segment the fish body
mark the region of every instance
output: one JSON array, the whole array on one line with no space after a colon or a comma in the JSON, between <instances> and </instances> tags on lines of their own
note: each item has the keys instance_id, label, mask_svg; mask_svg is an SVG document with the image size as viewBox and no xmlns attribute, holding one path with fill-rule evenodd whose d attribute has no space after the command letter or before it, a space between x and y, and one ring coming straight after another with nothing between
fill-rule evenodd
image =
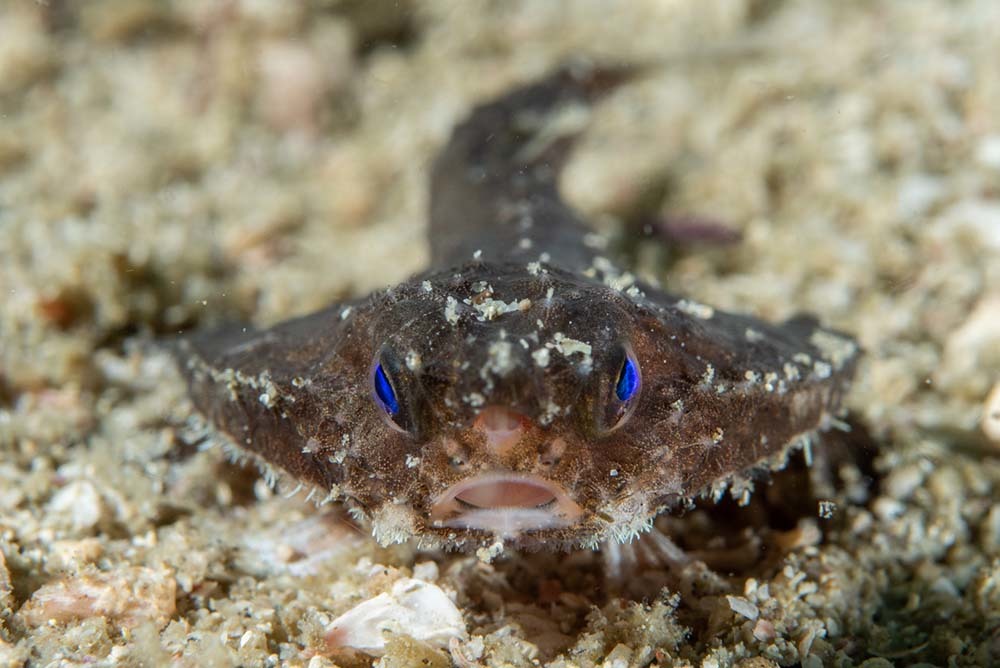
<instances>
[{"instance_id":1,"label":"fish body","mask_svg":"<svg viewBox=\"0 0 1000 668\"><path fill-rule=\"evenodd\" d=\"M798 317L779 324L723 311L660 290L618 267L590 242L592 231L560 196L556 180L588 104L632 75L631 69L570 67L475 109L454 131L432 168L429 231L431 266L425 273L385 290L262 330L242 328L194 333L176 346L194 407L220 432L246 452L318 490L323 498L341 498L383 544L417 538L423 545L472 550L500 543L530 549L569 549L629 540L650 527L655 516L695 497L747 482L754 471L782 466L788 451L835 423L856 366L858 347L849 335L821 327L813 317Z\"/></svg>"}]
</instances>

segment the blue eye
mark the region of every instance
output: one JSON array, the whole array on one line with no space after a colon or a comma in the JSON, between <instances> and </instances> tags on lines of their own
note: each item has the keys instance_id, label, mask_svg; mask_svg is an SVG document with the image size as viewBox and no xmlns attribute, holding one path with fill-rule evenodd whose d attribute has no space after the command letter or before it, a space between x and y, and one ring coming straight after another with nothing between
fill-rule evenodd
<instances>
[{"instance_id":1,"label":"blue eye","mask_svg":"<svg viewBox=\"0 0 1000 668\"><path fill-rule=\"evenodd\" d=\"M626 357L619 375L616 386L616 394L619 400L624 402L630 400L636 393L639 387L639 378L637 365L631 357Z\"/></svg>"},{"instance_id":2,"label":"blue eye","mask_svg":"<svg viewBox=\"0 0 1000 668\"><path fill-rule=\"evenodd\" d=\"M374 377L374 383L376 396L384 409L390 416L395 416L399 410L399 404L394 391L383 368L381 363L376 366Z\"/></svg>"}]
</instances>

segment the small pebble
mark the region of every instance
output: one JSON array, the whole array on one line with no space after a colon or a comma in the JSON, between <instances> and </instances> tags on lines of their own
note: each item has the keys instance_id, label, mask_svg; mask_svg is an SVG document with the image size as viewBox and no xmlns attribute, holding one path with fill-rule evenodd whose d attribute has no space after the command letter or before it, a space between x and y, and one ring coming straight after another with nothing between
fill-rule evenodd
<instances>
[{"instance_id":1,"label":"small pebble","mask_svg":"<svg viewBox=\"0 0 1000 668\"><path fill-rule=\"evenodd\" d=\"M317 129L322 102L331 87L318 54L298 41L289 40L265 44L261 50L259 60L261 83L259 87L261 112L266 120L275 128L281 130L297 130L312 132Z\"/></svg>"},{"instance_id":2,"label":"small pebble","mask_svg":"<svg viewBox=\"0 0 1000 668\"><path fill-rule=\"evenodd\" d=\"M777 636L775 628L772 622L764 619L758 619L752 631L754 638L762 642L773 641Z\"/></svg>"},{"instance_id":3,"label":"small pebble","mask_svg":"<svg viewBox=\"0 0 1000 668\"><path fill-rule=\"evenodd\" d=\"M837 507L835 502L827 500L820 500L818 503L818 514L821 519L830 519L834 516Z\"/></svg>"},{"instance_id":4,"label":"small pebble","mask_svg":"<svg viewBox=\"0 0 1000 668\"><path fill-rule=\"evenodd\" d=\"M985 401L982 420L982 430L987 437L1000 449L1000 381L993 388Z\"/></svg>"},{"instance_id":5,"label":"small pebble","mask_svg":"<svg viewBox=\"0 0 1000 668\"><path fill-rule=\"evenodd\" d=\"M57 492L48 504L48 512L65 519L72 527L74 531L79 532L91 529L99 523L103 514L103 504L98 492L91 482L83 480L79 480L70 483Z\"/></svg>"},{"instance_id":6,"label":"small pebble","mask_svg":"<svg viewBox=\"0 0 1000 668\"><path fill-rule=\"evenodd\" d=\"M750 620L758 619L759 613L758 607L745 598L736 596L728 595L726 598L731 610L736 613Z\"/></svg>"},{"instance_id":7,"label":"small pebble","mask_svg":"<svg viewBox=\"0 0 1000 668\"><path fill-rule=\"evenodd\" d=\"M133 629L149 622L161 628L167 624L176 612L176 581L170 571L159 571L142 567L125 567L108 572L102 572L61 579L44 585L34 592L18 613L22 621L29 626L40 626L51 622L73 622L95 617L102 617L114 624Z\"/></svg>"},{"instance_id":8,"label":"small pebble","mask_svg":"<svg viewBox=\"0 0 1000 668\"><path fill-rule=\"evenodd\" d=\"M59 540L52 543L51 556L52 554L51 564L65 570L71 571L81 569L86 563L91 563L98 559L104 553L104 546L98 538L88 537L89 538Z\"/></svg>"},{"instance_id":9,"label":"small pebble","mask_svg":"<svg viewBox=\"0 0 1000 668\"><path fill-rule=\"evenodd\" d=\"M4 613L10 603L13 589L10 576L7 570L4 554L0 550L0 613Z\"/></svg>"},{"instance_id":10,"label":"small pebble","mask_svg":"<svg viewBox=\"0 0 1000 668\"><path fill-rule=\"evenodd\" d=\"M976 147L975 153L977 162L982 165L994 169L1000 169L1000 135L993 135L984 136Z\"/></svg>"}]
</instances>

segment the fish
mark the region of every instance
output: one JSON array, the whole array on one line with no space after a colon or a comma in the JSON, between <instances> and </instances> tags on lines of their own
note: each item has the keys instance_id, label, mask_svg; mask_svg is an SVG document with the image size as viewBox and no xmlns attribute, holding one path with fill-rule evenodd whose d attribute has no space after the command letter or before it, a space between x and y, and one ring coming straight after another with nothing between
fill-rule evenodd
<instances>
[{"instance_id":1,"label":"fish","mask_svg":"<svg viewBox=\"0 0 1000 668\"><path fill-rule=\"evenodd\" d=\"M341 501L382 545L414 540L420 547L462 550L568 550L626 543L649 531L656 516L728 490L749 495L756 472L782 469L791 451L809 449L819 433L839 425L861 350L854 338L805 314L777 323L718 309L643 281L609 257L584 219L560 195L558 177L594 103L637 76L635 67L573 63L477 107L454 130L430 168L429 269L403 282L264 329L238 325L184 334L172 345L194 409L215 432L270 471L290 477L323 501Z\"/></svg>"}]
</instances>

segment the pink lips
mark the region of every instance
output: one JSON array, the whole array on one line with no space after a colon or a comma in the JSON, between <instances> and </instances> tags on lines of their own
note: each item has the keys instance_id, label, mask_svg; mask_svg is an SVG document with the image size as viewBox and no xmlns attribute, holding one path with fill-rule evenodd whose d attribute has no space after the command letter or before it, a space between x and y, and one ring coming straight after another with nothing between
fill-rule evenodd
<instances>
[{"instance_id":1,"label":"pink lips","mask_svg":"<svg viewBox=\"0 0 1000 668\"><path fill-rule=\"evenodd\" d=\"M583 515L583 509L569 497L559 485L539 477L506 473L485 474L457 483L444 492L432 506L430 516L435 526L484 530L503 536L511 536L524 531L557 528L575 523Z\"/></svg>"},{"instance_id":2,"label":"pink lips","mask_svg":"<svg viewBox=\"0 0 1000 668\"><path fill-rule=\"evenodd\" d=\"M530 480L516 479L500 479L493 481L484 481L466 488L453 497L458 501L476 508L535 508L546 505L557 500L555 495L550 487Z\"/></svg>"}]
</instances>

